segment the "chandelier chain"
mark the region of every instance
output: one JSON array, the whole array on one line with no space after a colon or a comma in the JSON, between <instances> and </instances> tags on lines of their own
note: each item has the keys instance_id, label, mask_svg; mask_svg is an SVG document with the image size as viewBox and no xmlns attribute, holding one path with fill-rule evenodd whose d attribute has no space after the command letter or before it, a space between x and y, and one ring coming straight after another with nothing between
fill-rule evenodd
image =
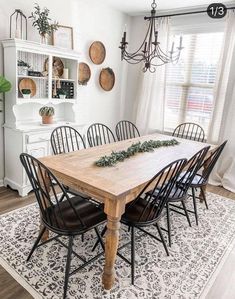
<instances>
[{"instance_id":1,"label":"chandelier chain","mask_svg":"<svg viewBox=\"0 0 235 299\"><path fill-rule=\"evenodd\" d=\"M155 9L157 8L156 0L153 0L153 4L152 2L151 6L154 10Z\"/></svg>"}]
</instances>

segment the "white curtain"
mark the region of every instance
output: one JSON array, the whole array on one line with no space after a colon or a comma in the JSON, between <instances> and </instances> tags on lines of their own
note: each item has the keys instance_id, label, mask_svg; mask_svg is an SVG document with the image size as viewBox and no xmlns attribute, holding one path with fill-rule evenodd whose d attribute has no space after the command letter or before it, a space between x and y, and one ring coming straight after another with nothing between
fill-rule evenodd
<instances>
[{"instance_id":1,"label":"white curtain","mask_svg":"<svg viewBox=\"0 0 235 299\"><path fill-rule=\"evenodd\" d=\"M220 61L215 92L215 99L213 117L208 138L208 142L215 143L220 143L225 140L229 140L222 155L211 176L211 183L217 185L221 185L230 191L235 192L235 12L230 11L227 18L226 23L224 42Z\"/></svg>"},{"instance_id":2,"label":"white curtain","mask_svg":"<svg viewBox=\"0 0 235 299\"><path fill-rule=\"evenodd\" d=\"M156 68L156 73L145 72L141 72L138 86L137 97L136 117L135 122L137 126L142 134L147 134L157 130L162 132L164 128L164 108L165 90L166 66L160 66ZM170 23L170 18L162 18L158 20L158 28L159 34L158 36L161 48L166 54L168 50L169 39Z\"/></svg>"}]
</instances>

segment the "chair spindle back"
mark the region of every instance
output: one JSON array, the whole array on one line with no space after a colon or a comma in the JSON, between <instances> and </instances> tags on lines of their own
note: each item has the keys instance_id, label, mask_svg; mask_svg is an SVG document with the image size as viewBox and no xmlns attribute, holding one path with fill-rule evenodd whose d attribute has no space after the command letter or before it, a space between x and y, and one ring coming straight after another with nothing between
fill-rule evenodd
<instances>
[{"instance_id":1,"label":"chair spindle back","mask_svg":"<svg viewBox=\"0 0 235 299\"><path fill-rule=\"evenodd\" d=\"M84 141L82 137L78 131L73 128L69 126L61 126L54 129L51 135L51 144L53 152L55 155L63 153L67 153L69 152L76 151L82 148L86 148L85 145Z\"/></svg>"},{"instance_id":2,"label":"chair spindle back","mask_svg":"<svg viewBox=\"0 0 235 299\"><path fill-rule=\"evenodd\" d=\"M183 123L176 127L172 135L173 136L186 139L202 142L206 141L205 140L205 133L202 127L197 124L193 123Z\"/></svg>"},{"instance_id":3,"label":"chair spindle back","mask_svg":"<svg viewBox=\"0 0 235 299\"><path fill-rule=\"evenodd\" d=\"M123 120L118 122L115 129L117 138L119 141L123 140L132 139L130 138L140 137L140 134L136 126L131 122L126 120Z\"/></svg>"},{"instance_id":4,"label":"chair spindle back","mask_svg":"<svg viewBox=\"0 0 235 299\"><path fill-rule=\"evenodd\" d=\"M93 147L101 145L106 144L112 143L116 141L113 133L110 128L109 129L106 125L99 123L95 123L90 126L87 131L87 139L90 147Z\"/></svg>"}]
</instances>

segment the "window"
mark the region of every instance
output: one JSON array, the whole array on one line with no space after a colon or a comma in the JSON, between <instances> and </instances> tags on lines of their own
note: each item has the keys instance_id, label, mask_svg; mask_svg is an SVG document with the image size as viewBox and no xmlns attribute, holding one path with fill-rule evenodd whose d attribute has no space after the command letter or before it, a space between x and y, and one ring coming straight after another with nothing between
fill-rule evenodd
<instances>
[{"instance_id":1,"label":"window","mask_svg":"<svg viewBox=\"0 0 235 299\"><path fill-rule=\"evenodd\" d=\"M217 33L183 34L183 44L184 48L181 54L181 58L177 65L168 64L166 75L166 93L164 125L164 131L172 132L177 125L184 122L194 122L202 126L207 134L213 108L213 92L215 84L216 74L223 38L223 32L215 32Z\"/></svg>"}]
</instances>

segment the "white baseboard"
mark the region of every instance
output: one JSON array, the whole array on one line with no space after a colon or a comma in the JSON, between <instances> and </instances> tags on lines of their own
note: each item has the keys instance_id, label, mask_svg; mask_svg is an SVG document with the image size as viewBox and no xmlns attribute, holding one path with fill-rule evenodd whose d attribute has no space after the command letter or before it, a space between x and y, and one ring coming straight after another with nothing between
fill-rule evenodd
<instances>
[{"instance_id":1,"label":"white baseboard","mask_svg":"<svg viewBox=\"0 0 235 299\"><path fill-rule=\"evenodd\" d=\"M0 187L4 186L3 181L4 180L0 180Z\"/></svg>"}]
</instances>

